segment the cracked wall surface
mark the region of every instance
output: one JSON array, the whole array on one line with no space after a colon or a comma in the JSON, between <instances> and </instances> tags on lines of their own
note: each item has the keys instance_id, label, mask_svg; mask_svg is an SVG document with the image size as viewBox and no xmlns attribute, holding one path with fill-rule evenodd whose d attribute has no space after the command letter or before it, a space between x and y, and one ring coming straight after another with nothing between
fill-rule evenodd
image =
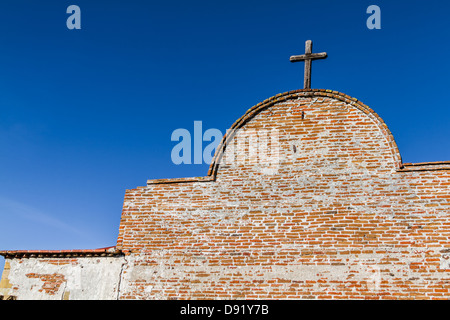
<instances>
[{"instance_id":1,"label":"cracked wall surface","mask_svg":"<svg viewBox=\"0 0 450 320\"><path fill-rule=\"evenodd\" d=\"M93 299L110 300L118 299L120 279L120 274L124 263L124 259L120 257L83 257L81 258L36 258L6 259L10 269L8 274L3 274L2 281L8 285L0 288L0 294L16 296L21 300L89 300Z\"/></svg>"}]
</instances>

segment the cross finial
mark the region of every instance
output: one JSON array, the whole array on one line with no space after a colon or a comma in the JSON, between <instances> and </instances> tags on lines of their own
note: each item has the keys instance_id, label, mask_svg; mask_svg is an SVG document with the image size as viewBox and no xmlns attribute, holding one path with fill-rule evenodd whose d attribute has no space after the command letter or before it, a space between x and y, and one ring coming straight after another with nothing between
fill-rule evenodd
<instances>
[{"instance_id":1,"label":"cross finial","mask_svg":"<svg viewBox=\"0 0 450 320\"><path fill-rule=\"evenodd\" d=\"M305 61L304 87L304 89L310 89L311 87L311 73L312 61L314 60L323 59L327 58L327 54L326 52L320 53L312 53L312 42L313 41L310 40L306 41L305 55L290 56L290 60L292 62Z\"/></svg>"}]
</instances>

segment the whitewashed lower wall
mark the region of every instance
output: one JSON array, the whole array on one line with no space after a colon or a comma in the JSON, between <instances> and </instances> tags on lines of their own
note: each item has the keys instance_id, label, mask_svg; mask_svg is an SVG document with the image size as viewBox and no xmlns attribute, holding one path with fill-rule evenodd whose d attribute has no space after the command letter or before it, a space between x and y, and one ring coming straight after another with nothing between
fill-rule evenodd
<instances>
[{"instance_id":1,"label":"whitewashed lower wall","mask_svg":"<svg viewBox=\"0 0 450 320\"><path fill-rule=\"evenodd\" d=\"M120 282L122 267L125 261L123 257L83 257L74 259L61 259L57 261L44 258L33 258L11 259L6 260L4 273L2 279L2 285L0 289L0 295L6 296L15 296L19 300L114 300L118 298L120 286Z\"/></svg>"}]
</instances>

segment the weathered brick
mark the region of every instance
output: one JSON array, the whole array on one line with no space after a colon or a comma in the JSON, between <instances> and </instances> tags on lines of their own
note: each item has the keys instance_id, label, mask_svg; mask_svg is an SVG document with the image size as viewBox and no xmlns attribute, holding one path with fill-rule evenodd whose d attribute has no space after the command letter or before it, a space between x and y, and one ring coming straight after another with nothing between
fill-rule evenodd
<instances>
[{"instance_id":1,"label":"weathered brick","mask_svg":"<svg viewBox=\"0 0 450 320\"><path fill-rule=\"evenodd\" d=\"M253 107L231 127L236 135L227 135L221 146L227 144L227 150L219 147L206 177L149 180L147 186L126 191L116 248L126 255L120 274L120 299L207 299L220 298L243 299L430 299L449 298L450 280L445 255L450 246L450 162L403 164L394 139L386 125L376 113L356 99L330 90L305 90L278 95ZM231 153L233 142L247 133L276 128L279 133L279 160L274 164L253 158L238 164L223 162ZM77 259L53 258L49 263L76 267ZM238 143L234 149L238 159L248 155L249 147ZM53 290L55 282L50 276L47 290ZM275 141L269 145L275 149Z\"/></svg>"}]
</instances>

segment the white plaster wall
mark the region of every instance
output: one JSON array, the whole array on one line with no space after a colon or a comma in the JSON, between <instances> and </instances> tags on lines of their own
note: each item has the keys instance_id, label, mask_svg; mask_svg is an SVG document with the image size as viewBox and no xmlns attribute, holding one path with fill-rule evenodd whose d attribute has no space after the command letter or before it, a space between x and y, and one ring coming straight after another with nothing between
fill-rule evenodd
<instances>
[{"instance_id":1,"label":"white plaster wall","mask_svg":"<svg viewBox=\"0 0 450 320\"><path fill-rule=\"evenodd\" d=\"M117 299L119 290L122 267L125 260L121 257L85 257L83 258L77 258L76 262L60 265L51 264L46 259L40 258L30 258L14 259L6 260L10 263L11 269L9 280L11 287L9 291L9 295L16 295L18 300L61 300L65 298L72 300L113 300ZM65 279L54 294L48 294L43 289L44 281L39 278L30 277L30 274L49 275L56 274L63 275Z\"/></svg>"}]
</instances>

